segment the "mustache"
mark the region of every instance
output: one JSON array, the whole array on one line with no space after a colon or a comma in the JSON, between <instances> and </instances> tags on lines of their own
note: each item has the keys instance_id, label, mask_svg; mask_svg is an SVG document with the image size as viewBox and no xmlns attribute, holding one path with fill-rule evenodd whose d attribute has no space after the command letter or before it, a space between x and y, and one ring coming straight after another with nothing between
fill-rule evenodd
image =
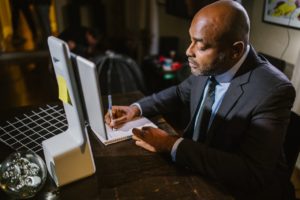
<instances>
[{"instance_id":1,"label":"mustache","mask_svg":"<svg viewBox=\"0 0 300 200\"><path fill-rule=\"evenodd\" d=\"M192 59L194 58L188 57L188 62L193 64L196 65L197 63Z\"/></svg>"}]
</instances>

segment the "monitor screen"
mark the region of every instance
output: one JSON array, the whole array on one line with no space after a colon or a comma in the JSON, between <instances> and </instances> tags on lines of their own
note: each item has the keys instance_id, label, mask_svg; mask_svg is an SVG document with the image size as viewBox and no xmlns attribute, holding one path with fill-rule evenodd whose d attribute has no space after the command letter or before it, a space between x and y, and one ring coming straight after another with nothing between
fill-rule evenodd
<instances>
[{"instance_id":1,"label":"monitor screen","mask_svg":"<svg viewBox=\"0 0 300 200\"><path fill-rule=\"evenodd\" d=\"M100 89L97 70L94 63L80 56L75 56L77 55L71 53L73 62L76 63L74 66L78 74L78 80L77 82L80 86L80 93L82 97L83 107L85 108L86 118L92 130L96 135L102 139L107 140L108 138L106 133L106 129L104 119L105 112L103 108Z\"/></svg>"}]
</instances>

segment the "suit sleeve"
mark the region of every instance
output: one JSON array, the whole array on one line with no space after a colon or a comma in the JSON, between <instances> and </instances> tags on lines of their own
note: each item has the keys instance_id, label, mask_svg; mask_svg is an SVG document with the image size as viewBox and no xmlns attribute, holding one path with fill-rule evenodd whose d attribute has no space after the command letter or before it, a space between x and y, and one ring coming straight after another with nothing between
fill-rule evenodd
<instances>
[{"instance_id":1,"label":"suit sleeve","mask_svg":"<svg viewBox=\"0 0 300 200\"><path fill-rule=\"evenodd\" d=\"M271 181L274 175L282 149L285 133L289 120L290 114L290 110L294 100L295 94L293 87L289 84L285 84L273 89L253 111L249 120L249 125L246 132L242 133L243 137L239 146L234 152L225 152L191 140L185 139L179 144L176 155L176 163L180 165L191 169L205 176L216 180L230 189L244 193L247 192L259 191L266 186L265 183Z\"/></svg>"},{"instance_id":2,"label":"suit sleeve","mask_svg":"<svg viewBox=\"0 0 300 200\"><path fill-rule=\"evenodd\" d=\"M176 86L171 87L160 92L144 98L138 101L137 103L139 103L141 107L144 116L148 117L160 114L171 112L184 105L189 105L190 97L190 93L192 82L196 77L192 75L187 79L178 85Z\"/></svg>"}]
</instances>

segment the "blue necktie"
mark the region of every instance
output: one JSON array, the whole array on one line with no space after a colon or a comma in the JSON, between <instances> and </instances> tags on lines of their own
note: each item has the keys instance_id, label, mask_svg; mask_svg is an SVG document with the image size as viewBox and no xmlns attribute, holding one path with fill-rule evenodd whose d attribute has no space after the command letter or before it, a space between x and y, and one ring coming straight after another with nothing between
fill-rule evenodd
<instances>
[{"instance_id":1,"label":"blue necktie","mask_svg":"<svg viewBox=\"0 0 300 200\"><path fill-rule=\"evenodd\" d=\"M215 90L217 83L217 82L213 76L211 77L210 77L207 84L208 84L207 92L205 96L204 97L202 106L199 109L199 115L195 122L193 134L193 140L196 141L203 141L205 140L208 129L208 127L212 111L212 107L214 103L215 99Z\"/></svg>"}]
</instances>

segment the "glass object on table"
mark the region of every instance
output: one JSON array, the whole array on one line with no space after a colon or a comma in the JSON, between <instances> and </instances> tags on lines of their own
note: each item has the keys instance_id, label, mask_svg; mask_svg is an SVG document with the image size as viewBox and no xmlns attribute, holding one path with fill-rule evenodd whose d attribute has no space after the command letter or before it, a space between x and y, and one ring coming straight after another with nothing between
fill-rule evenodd
<instances>
[{"instance_id":1,"label":"glass object on table","mask_svg":"<svg viewBox=\"0 0 300 200\"><path fill-rule=\"evenodd\" d=\"M14 198L21 199L25 199L33 197L43 186L46 180L47 172L45 164L41 157L35 153L30 151L24 151L22 152L15 152L11 154L1 163L0 168L0 188L4 191L10 196Z\"/></svg>"}]
</instances>

